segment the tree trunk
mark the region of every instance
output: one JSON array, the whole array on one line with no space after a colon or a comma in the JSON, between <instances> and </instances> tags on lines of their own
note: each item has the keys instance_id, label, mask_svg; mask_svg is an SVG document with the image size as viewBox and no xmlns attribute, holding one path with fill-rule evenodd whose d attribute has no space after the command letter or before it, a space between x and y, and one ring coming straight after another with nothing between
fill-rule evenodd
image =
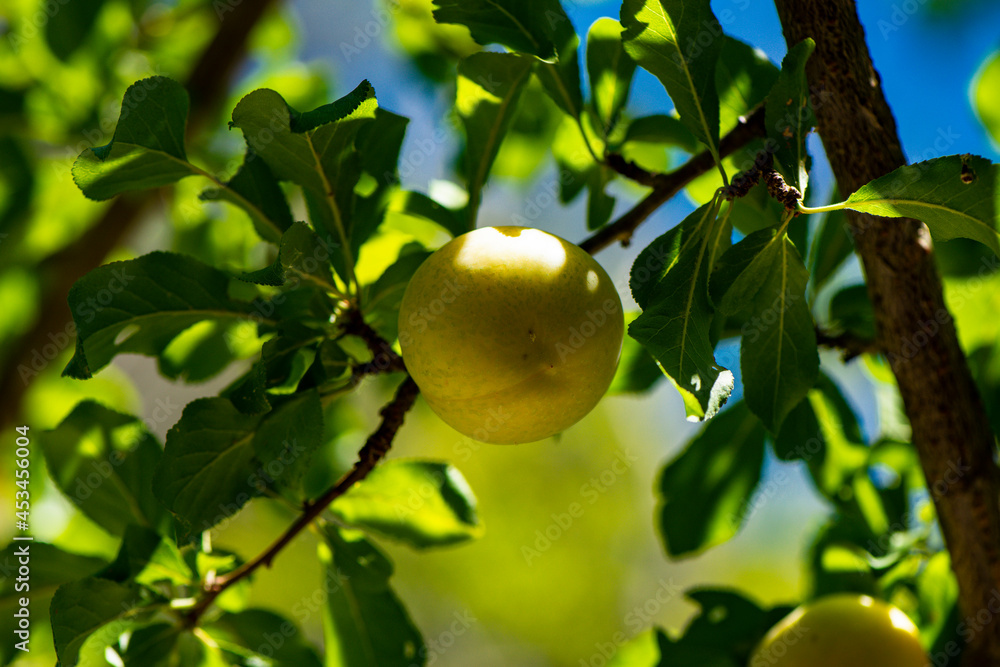
<instances>
[{"instance_id":1,"label":"tree trunk","mask_svg":"<svg viewBox=\"0 0 1000 667\"><path fill-rule=\"evenodd\" d=\"M928 229L917 220L889 219L846 211L856 247L862 261L875 314L879 347L891 363L913 432L913 441L931 492L959 586L959 606L963 620L972 619L960 633L968 641L963 660L966 665L1000 665L1000 621L989 602L1000 589L1000 489L994 457L995 440L957 338L954 324L944 302L941 284L935 268ZM884 175L905 163L895 123L870 57L853 0L775 0L789 48L809 36L816 41L816 49L806 66L820 135L841 192L845 197L872 179Z\"/></svg>"}]
</instances>

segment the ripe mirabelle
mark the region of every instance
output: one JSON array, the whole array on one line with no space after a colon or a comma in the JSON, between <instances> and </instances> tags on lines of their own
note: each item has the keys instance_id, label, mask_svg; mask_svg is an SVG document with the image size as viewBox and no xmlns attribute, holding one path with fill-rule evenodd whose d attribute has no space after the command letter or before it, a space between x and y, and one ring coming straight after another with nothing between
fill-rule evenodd
<instances>
[{"instance_id":1,"label":"ripe mirabelle","mask_svg":"<svg viewBox=\"0 0 1000 667\"><path fill-rule=\"evenodd\" d=\"M864 595L837 592L798 607L770 630L755 650L748 667L927 667L929 661L919 641L918 629L905 613L891 605Z\"/></svg>"},{"instance_id":2,"label":"ripe mirabelle","mask_svg":"<svg viewBox=\"0 0 1000 667\"><path fill-rule=\"evenodd\" d=\"M406 366L432 410L459 432L481 441L508 444L536 441L559 432L577 422L595 406L610 385L618 363L624 331L622 305L613 283L599 264L576 245L537 229L517 227L481 228L454 239L433 254L417 270L406 289L399 314L399 338Z\"/></svg>"}]
</instances>

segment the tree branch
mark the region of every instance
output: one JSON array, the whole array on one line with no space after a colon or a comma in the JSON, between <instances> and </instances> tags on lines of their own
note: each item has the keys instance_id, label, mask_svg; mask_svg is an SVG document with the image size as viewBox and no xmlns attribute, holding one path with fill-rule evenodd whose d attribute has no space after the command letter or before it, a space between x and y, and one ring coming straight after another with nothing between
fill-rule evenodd
<instances>
[{"instance_id":1,"label":"tree branch","mask_svg":"<svg viewBox=\"0 0 1000 667\"><path fill-rule=\"evenodd\" d=\"M587 252L593 254L617 242L628 245L636 228L663 204L670 199L697 177L713 169L715 165L712 155L707 151L703 151L672 172L665 174L652 174L619 158L609 160L608 165L633 180L654 187L650 193L616 221L604 227L578 245ZM764 107L758 107L753 113L722 138L720 145L720 157L726 157L756 138L765 136Z\"/></svg>"},{"instance_id":2,"label":"tree branch","mask_svg":"<svg viewBox=\"0 0 1000 667\"><path fill-rule=\"evenodd\" d=\"M76 280L100 265L155 200L153 192L123 195L114 200L94 224L76 241L42 261L34 270L40 275L43 294L38 316L31 328L15 343L0 373L0 424L12 423L19 415L24 394L39 370L36 366L42 348L64 338L72 342L75 333L66 296ZM232 4L219 3L229 11L221 15L218 31L212 41L200 55L187 80L186 86L191 98L191 109L186 133L192 137L217 110L227 93L227 84L236 66L243 59L249 34L273 0L243 0ZM52 363L46 356L43 361Z\"/></svg>"},{"instance_id":3,"label":"tree branch","mask_svg":"<svg viewBox=\"0 0 1000 667\"><path fill-rule=\"evenodd\" d=\"M389 451L395 436L404 421L405 415L413 405L419 392L415 382L408 376L399 386L392 401L382 408L380 412L382 419L377 429L373 432L359 452L359 458L350 471L315 501L305 503L301 515L266 550L234 571L207 584L204 595L185 617L186 627L193 627L221 593L234 584L250 575L262 566L269 567L277 554L313 521L334 501L367 476Z\"/></svg>"},{"instance_id":4,"label":"tree branch","mask_svg":"<svg viewBox=\"0 0 1000 667\"><path fill-rule=\"evenodd\" d=\"M842 358L845 363L863 354L877 352L878 348L876 341L859 337L847 332L832 334L822 330L817 325L815 332L818 345L842 351Z\"/></svg>"},{"instance_id":5,"label":"tree branch","mask_svg":"<svg viewBox=\"0 0 1000 667\"><path fill-rule=\"evenodd\" d=\"M931 493L959 587L959 607L962 618L974 617L989 606L1000 585L1000 479L994 459L995 439L957 338L954 324L945 304L926 227L916 220L881 218L845 210L864 269L875 314L878 345L890 361L913 432L913 440ZM880 78L872 63L853 0L775 0L789 48L810 36L817 46L806 67L818 123L818 129L841 193L850 194L872 179L888 173L905 163L894 119L880 86ZM1000 665L1000 622L993 621L971 636L962 658L967 665Z\"/></svg>"}]
</instances>

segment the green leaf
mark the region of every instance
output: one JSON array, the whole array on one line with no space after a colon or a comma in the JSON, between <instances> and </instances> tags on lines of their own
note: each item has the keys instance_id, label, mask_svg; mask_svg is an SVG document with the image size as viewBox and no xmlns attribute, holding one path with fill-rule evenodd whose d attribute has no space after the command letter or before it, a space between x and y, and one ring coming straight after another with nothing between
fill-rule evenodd
<instances>
[{"instance_id":1,"label":"green leaf","mask_svg":"<svg viewBox=\"0 0 1000 667\"><path fill-rule=\"evenodd\" d=\"M250 609L237 613L226 613L205 628L207 633L221 645L238 646L249 650L248 652L258 659L274 667L322 667L322 663L314 648L301 630L290 620L274 612L262 609ZM276 631L280 631L281 640L277 642L262 642L261 638L272 636Z\"/></svg>"},{"instance_id":2,"label":"green leaf","mask_svg":"<svg viewBox=\"0 0 1000 667\"><path fill-rule=\"evenodd\" d=\"M951 155L901 167L888 174L870 182L851 195L845 203L847 208L884 217L908 217L920 220L926 224L935 240L942 241L961 237L976 240L1000 255L1000 244L997 239L996 186L998 166L981 157L970 155Z\"/></svg>"},{"instance_id":3,"label":"green leaf","mask_svg":"<svg viewBox=\"0 0 1000 667\"><path fill-rule=\"evenodd\" d=\"M393 567L387 557L359 533L330 527L323 532L324 542L320 548L320 558L326 569L324 580L326 600L323 610L326 664L347 667L409 667L414 664L422 664L426 651L422 637L388 583Z\"/></svg>"},{"instance_id":4,"label":"green leaf","mask_svg":"<svg viewBox=\"0 0 1000 667\"><path fill-rule=\"evenodd\" d=\"M652 115L634 119L630 122L625 135L624 143L635 142L648 143L676 147L689 153L694 153L698 151L700 146L697 139L678 118L666 115Z\"/></svg>"},{"instance_id":5,"label":"green leaf","mask_svg":"<svg viewBox=\"0 0 1000 667\"><path fill-rule=\"evenodd\" d=\"M50 618L55 649L61 667L74 667L77 663L80 649L90 636L109 624L120 634L129 629L131 624L128 619L132 616L133 610L145 604L134 588L105 579L87 578L62 585L54 594L50 607Z\"/></svg>"},{"instance_id":6,"label":"green leaf","mask_svg":"<svg viewBox=\"0 0 1000 667\"><path fill-rule=\"evenodd\" d=\"M336 289L333 283L330 260L336 249L323 240L305 223L300 221L293 224L281 236L278 255L273 264L260 270L243 274L242 279L262 285L280 286L291 280L298 282L305 281L316 285L324 289Z\"/></svg>"},{"instance_id":7,"label":"green leaf","mask_svg":"<svg viewBox=\"0 0 1000 667\"><path fill-rule=\"evenodd\" d=\"M277 92L267 89L259 89L243 97L233 111L231 126L241 129L250 148L265 161L277 179L294 182L302 187L313 225L329 244L340 244L344 257L342 277L348 280L353 269L353 257L350 252L356 188L362 172L362 160L354 145L358 132L376 117L377 103L374 90L366 79L349 94L334 102L303 113L293 110Z\"/></svg>"},{"instance_id":8,"label":"green leaf","mask_svg":"<svg viewBox=\"0 0 1000 667\"><path fill-rule=\"evenodd\" d=\"M636 64L626 52L622 43L622 25L612 18L603 17L593 23L588 33L586 56L593 105L605 137L610 134L627 102L630 87Z\"/></svg>"},{"instance_id":9,"label":"green leaf","mask_svg":"<svg viewBox=\"0 0 1000 667\"><path fill-rule=\"evenodd\" d=\"M810 394L815 394L815 401L811 398L802 401L790 412L774 440L774 450L779 459L821 463L824 458L827 439L832 440L833 446L838 447L847 443L861 443L861 433L852 409L835 383L822 372Z\"/></svg>"},{"instance_id":10,"label":"green leaf","mask_svg":"<svg viewBox=\"0 0 1000 667\"><path fill-rule=\"evenodd\" d=\"M875 317L866 284L847 286L834 294L829 303L829 314L832 328L847 332L863 339L871 340L875 339Z\"/></svg>"},{"instance_id":11,"label":"green leaf","mask_svg":"<svg viewBox=\"0 0 1000 667\"><path fill-rule=\"evenodd\" d=\"M92 575L108 564L102 559L68 552L51 544L34 540L29 543L20 541L11 542L0 551L0 572L3 576L0 580L0 605L4 605L24 596L24 591L16 590L18 582L14 575L19 568L24 548L30 553L30 591L32 599L36 600L54 593L55 589L62 584Z\"/></svg>"},{"instance_id":12,"label":"green leaf","mask_svg":"<svg viewBox=\"0 0 1000 667\"><path fill-rule=\"evenodd\" d=\"M818 291L852 253L854 248L852 235L847 225L846 216L843 211L831 211L824 216L814 235L810 253L810 269L813 281L814 291Z\"/></svg>"},{"instance_id":13,"label":"green leaf","mask_svg":"<svg viewBox=\"0 0 1000 667\"><path fill-rule=\"evenodd\" d=\"M279 242L283 234L294 223L287 199L277 180L265 162L256 155L252 149L248 148L243 163L231 179L219 187L204 190L199 197L206 201L222 200L238 206L247 212L258 234L265 240L275 243Z\"/></svg>"},{"instance_id":14,"label":"green leaf","mask_svg":"<svg viewBox=\"0 0 1000 667\"><path fill-rule=\"evenodd\" d=\"M154 469L161 456L160 446L136 417L117 412L91 401L83 401L56 428L41 435L40 442L51 477L63 493L89 518L113 535L123 535L130 524L165 530L170 519L151 491Z\"/></svg>"},{"instance_id":15,"label":"green leaf","mask_svg":"<svg viewBox=\"0 0 1000 667\"><path fill-rule=\"evenodd\" d=\"M285 489L296 489L316 450L323 442L324 424L322 407L318 393L314 389L298 393L278 406L265 417L253 438L252 443L257 459L265 464L266 479Z\"/></svg>"},{"instance_id":16,"label":"green leaf","mask_svg":"<svg viewBox=\"0 0 1000 667\"><path fill-rule=\"evenodd\" d=\"M77 329L76 353L64 370L64 375L78 379L88 379L120 353L136 353L158 356L177 335L197 323L207 320L228 324L246 318L251 311L249 303L233 301L227 294L229 277L220 271L186 256L163 252L155 252L132 260L107 264L91 271L77 281L70 290L69 301Z\"/></svg>"},{"instance_id":17,"label":"green leaf","mask_svg":"<svg viewBox=\"0 0 1000 667\"><path fill-rule=\"evenodd\" d=\"M360 128L355 141L359 167L364 173L364 188L361 181L356 189L350 242L352 256L359 256L361 246L367 241L385 218L399 183L398 166L400 153L409 119L380 108L375 110L375 118Z\"/></svg>"},{"instance_id":18,"label":"green leaf","mask_svg":"<svg viewBox=\"0 0 1000 667\"><path fill-rule=\"evenodd\" d=\"M558 0L434 0L433 16L438 23L455 23L467 26L473 38L481 45L499 43L513 50L533 55L544 60L554 61L559 55L563 44L557 37L564 34L569 21Z\"/></svg>"},{"instance_id":19,"label":"green leaf","mask_svg":"<svg viewBox=\"0 0 1000 667\"><path fill-rule=\"evenodd\" d=\"M660 653L657 640L657 631L653 629L647 629L634 636L625 643L618 646L616 651L607 663L607 667L656 667L659 663Z\"/></svg>"},{"instance_id":20,"label":"green leaf","mask_svg":"<svg viewBox=\"0 0 1000 667\"><path fill-rule=\"evenodd\" d=\"M260 382L260 386L254 389L272 395L294 394L316 358L317 347L324 339L324 333L294 321L282 323L277 335L262 345L260 362L264 370L259 374L251 374L251 382ZM267 411L266 407L260 411Z\"/></svg>"},{"instance_id":21,"label":"green leaf","mask_svg":"<svg viewBox=\"0 0 1000 667\"><path fill-rule=\"evenodd\" d=\"M721 311L744 316L745 322L742 327L741 366L747 404L772 433L776 433L786 415L806 394L816 381L819 365L814 323L804 294L809 275L795 248L784 234L776 235L774 228L756 231L732 247L720 260L722 267L713 279L714 295ZM724 289L721 302L716 295Z\"/></svg>"},{"instance_id":22,"label":"green leaf","mask_svg":"<svg viewBox=\"0 0 1000 667\"><path fill-rule=\"evenodd\" d=\"M370 325L387 341L394 341L398 334L399 311L405 290L415 272L431 253L417 244L407 244L401 251L397 260L385 270L381 276L370 286L365 303L367 318Z\"/></svg>"},{"instance_id":23,"label":"green leaf","mask_svg":"<svg viewBox=\"0 0 1000 667\"><path fill-rule=\"evenodd\" d=\"M672 557L688 556L725 542L738 532L747 514L747 505L759 480L763 461L765 432L760 422L747 408L745 402L740 401L718 415L688 444L683 453L664 468L659 485L660 494L659 524L668 554Z\"/></svg>"},{"instance_id":24,"label":"green leaf","mask_svg":"<svg viewBox=\"0 0 1000 667\"><path fill-rule=\"evenodd\" d=\"M807 38L790 49L783 60L780 74L766 101L765 120L769 144L776 148L774 152L775 167L782 175L786 183L796 188L800 193L805 194L808 178L808 159L805 142L809 132L817 123L810 105L810 93L805 71L806 64L815 47L815 43L811 38Z\"/></svg>"},{"instance_id":25,"label":"green leaf","mask_svg":"<svg viewBox=\"0 0 1000 667\"><path fill-rule=\"evenodd\" d=\"M98 200L108 199L125 191L152 188L174 183L181 178L202 172L187 162L184 144L185 127L189 103L187 92L179 83L165 77L158 76L141 80L131 85L125 92L120 117L111 142L104 146L84 150L73 165L72 172L74 181L87 197Z\"/></svg>"},{"instance_id":26,"label":"green leaf","mask_svg":"<svg viewBox=\"0 0 1000 667\"><path fill-rule=\"evenodd\" d=\"M459 471L448 464L430 461L393 459L379 466L363 481L355 486L331 505L331 511L348 525L378 532L419 549L462 542L480 536L483 531L476 512L476 501L468 484Z\"/></svg>"},{"instance_id":27,"label":"green leaf","mask_svg":"<svg viewBox=\"0 0 1000 667\"><path fill-rule=\"evenodd\" d=\"M717 159L718 153L720 112L718 95L715 84L715 68L722 46L722 30L707 0L624 0L621 10L621 22L625 30L622 37L626 51L638 65L655 75L667 90L681 119L697 138L705 144ZM709 37L708 46L700 47L702 34ZM691 44L696 44L701 50L696 54L691 51Z\"/></svg>"},{"instance_id":28,"label":"green leaf","mask_svg":"<svg viewBox=\"0 0 1000 667\"><path fill-rule=\"evenodd\" d=\"M420 218L437 224L453 236L459 236L468 230L457 212L442 205L425 194L413 191L403 190L398 190L393 194L388 211L389 215L395 214Z\"/></svg>"},{"instance_id":29,"label":"green leaf","mask_svg":"<svg viewBox=\"0 0 1000 667\"><path fill-rule=\"evenodd\" d=\"M615 376L607 393L611 395L627 393L643 393L651 389L657 381L663 378L663 373L650 353L632 337L628 336L623 340L622 349L618 367ZM625 325L629 324L640 314L637 312L625 312Z\"/></svg>"},{"instance_id":30,"label":"green leaf","mask_svg":"<svg viewBox=\"0 0 1000 667\"><path fill-rule=\"evenodd\" d=\"M60 60L67 61L72 54L85 43L90 32L105 3L105 0L79 0L74 2L69 2L51 10L46 7L44 11L48 14L47 19L44 23L45 35L49 48Z\"/></svg>"},{"instance_id":31,"label":"green leaf","mask_svg":"<svg viewBox=\"0 0 1000 667\"><path fill-rule=\"evenodd\" d=\"M760 51L737 39L726 35L722 41L722 46L715 72L715 83L719 95L720 109L720 131L724 134L736 127L740 119L748 114L764 101L778 77L778 70Z\"/></svg>"},{"instance_id":32,"label":"green leaf","mask_svg":"<svg viewBox=\"0 0 1000 667\"><path fill-rule=\"evenodd\" d=\"M168 582L175 585L197 585L197 578L182 556L177 546L172 540L149 529L130 524L126 529L120 549L115 560L96 576L125 584L130 581L149 587L161 582Z\"/></svg>"},{"instance_id":33,"label":"green leaf","mask_svg":"<svg viewBox=\"0 0 1000 667\"><path fill-rule=\"evenodd\" d=\"M457 95L455 105L466 132L466 168L469 198L466 217L467 230L475 227L482 191L502 140L515 114L517 103L531 70L531 61L514 55L494 53L477 53L461 61L458 68Z\"/></svg>"},{"instance_id":34,"label":"green leaf","mask_svg":"<svg viewBox=\"0 0 1000 667\"><path fill-rule=\"evenodd\" d=\"M193 325L175 337L162 351L159 356L159 371L163 376L172 380L181 380L188 383L199 383L217 375L239 357L231 345L241 333L245 336L247 331L239 332L239 324L227 323L206 320Z\"/></svg>"},{"instance_id":35,"label":"green leaf","mask_svg":"<svg viewBox=\"0 0 1000 667\"><path fill-rule=\"evenodd\" d=\"M996 143L1000 145L1000 50L988 57L978 72L977 77L972 87L973 106L980 120Z\"/></svg>"},{"instance_id":36,"label":"green leaf","mask_svg":"<svg viewBox=\"0 0 1000 667\"><path fill-rule=\"evenodd\" d=\"M713 312L708 293L709 273L729 239L729 228L724 219L716 216L713 204L708 204L695 211L675 228L657 239L640 253L632 267L630 282L634 297L644 312L628 326L629 334L648 349L681 393L689 418L710 419L726 401L733 387L733 374L716 363L709 333Z\"/></svg>"},{"instance_id":37,"label":"green leaf","mask_svg":"<svg viewBox=\"0 0 1000 667\"><path fill-rule=\"evenodd\" d=\"M162 503L189 527L191 533L201 532L232 516L252 497L259 494L263 486L254 457L253 436L261 418L241 413L225 398L202 398L187 405L179 421L167 434L164 454L154 476L153 491Z\"/></svg>"},{"instance_id":38,"label":"green leaf","mask_svg":"<svg viewBox=\"0 0 1000 667\"><path fill-rule=\"evenodd\" d=\"M736 592L723 589L700 588L686 591L685 596L700 607L700 612L692 620L685 630L681 643L690 646L703 646L726 652L737 664L744 665L748 655L774 622L770 615L756 604Z\"/></svg>"}]
</instances>

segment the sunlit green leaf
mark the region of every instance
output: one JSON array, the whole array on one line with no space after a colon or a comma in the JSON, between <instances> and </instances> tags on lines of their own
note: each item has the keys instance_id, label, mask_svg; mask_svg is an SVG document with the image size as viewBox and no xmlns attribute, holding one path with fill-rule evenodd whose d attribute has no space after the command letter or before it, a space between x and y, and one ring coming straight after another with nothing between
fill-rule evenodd
<instances>
[{"instance_id":1,"label":"sunlit green leaf","mask_svg":"<svg viewBox=\"0 0 1000 667\"><path fill-rule=\"evenodd\" d=\"M925 222L936 241L962 237L976 240L1000 254L997 232L996 202L999 196L996 187L998 166L981 157L970 155L951 155L901 167L863 186L847 199L847 208L886 217L910 217Z\"/></svg>"},{"instance_id":2,"label":"sunlit green leaf","mask_svg":"<svg viewBox=\"0 0 1000 667\"><path fill-rule=\"evenodd\" d=\"M689 442L683 453L666 466L660 479L660 527L668 553L673 557L690 555L726 541L736 534L748 514L748 503L759 480L763 461L765 432L758 418L749 411L742 401L723 411L705 426L699 435Z\"/></svg>"},{"instance_id":3,"label":"sunlit green leaf","mask_svg":"<svg viewBox=\"0 0 1000 667\"><path fill-rule=\"evenodd\" d=\"M663 373L648 350L630 336L626 336L623 342L621 356L616 374L607 393L611 395L626 393L642 393L647 391L655 385L657 381L663 378ZM636 312L626 312L625 317L626 326L640 314Z\"/></svg>"},{"instance_id":4,"label":"sunlit green leaf","mask_svg":"<svg viewBox=\"0 0 1000 667\"><path fill-rule=\"evenodd\" d=\"M764 101L778 77L778 70L766 57L762 52L739 40L727 35L722 40L722 46L715 72L715 81L720 103L720 131L724 134L734 128L739 122L741 117L745 117L760 104Z\"/></svg>"},{"instance_id":5,"label":"sunlit green leaf","mask_svg":"<svg viewBox=\"0 0 1000 667\"><path fill-rule=\"evenodd\" d=\"M164 530L169 523L169 517L151 491L153 472L161 455L160 447L138 418L117 412L91 401L86 401L77 405L58 427L43 434L39 437L50 475L60 489L84 514L111 534L122 535L130 524Z\"/></svg>"},{"instance_id":6,"label":"sunlit green leaf","mask_svg":"<svg viewBox=\"0 0 1000 667\"><path fill-rule=\"evenodd\" d=\"M476 502L471 490L459 471L448 464L429 461L395 459L380 465L365 480L354 487L331 505L331 511L349 525L373 530L418 548L446 545L468 540L480 535L482 530L476 511Z\"/></svg>"},{"instance_id":7,"label":"sunlit green leaf","mask_svg":"<svg viewBox=\"0 0 1000 667\"><path fill-rule=\"evenodd\" d=\"M319 237L305 222L296 222L285 231L280 239L278 256L273 264L260 270L243 274L242 279L262 285L279 286L290 280L311 282L325 289L334 287L330 265L330 259L339 250Z\"/></svg>"},{"instance_id":8,"label":"sunlit green leaf","mask_svg":"<svg viewBox=\"0 0 1000 667\"><path fill-rule=\"evenodd\" d=\"M629 123L624 140L626 144L630 142L639 142L674 146L689 153L694 153L698 151L699 145L698 141L692 133L679 119L672 116L659 114L636 118Z\"/></svg>"},{"instance_id":9,"label":"sunlit green leaf","mask_svg":"<svg viewBox=\"0 0 1000 667\"><path fill-rule=\"evenodd\" d=\"M637 64L657 76L668 92L681 119L697 138L706 144L711 152L717 156L719 137L719 100L715 84L715 68L722 46L722 31L707 0L624 0L621 9L621 22L625 30L622 38L627 52ZM702 35L708 35L708 45L702 46Z\"/></svg>"},{"instance_id":10,"label":"sunlit green leaf","mask_svg":"<svg viewBox=\"0 0 1000 667\"><path fill-rule=\"evenodd\" d=\"M186 256L163 252L155 252L132 260L107 264L91 271L77 281L70 290L69 301L77 328L76 353L63 372L67 376L85 380L106 365L118 353L135 353L156 356L179 334L194 324L208 320L229 323L248 317L251 305L230 299L227 293L229 277L220 271Z\"/></svg>"},{"instance_id":11,"label":"sunlit green leaf","mask_svg":"<svg viewBox=\"0 0 1000 667\"><path fill-rule=\"evenodd\" d=\"M807 135L816 122L810 103L810 92L805 72L806 64L816 45L810 37L790 48L783 61L780 75L766 102L765 121L769 144L776 148L774 152L775 167L783 175L785 182L804 194L808 180L808 159L805 142Z\"/></svg>"},{"instance_id":12,"label":"sunlit green leaf","mask_svg":"<svg viewBox=\"0 0 1000 667\"><path fill-rule=\"evenodd\" d=\"M456 101L455 105L466 132L466 168L469 198L466 219L466 229L474 229L483 189L500 144L515 114L517 103L531 70L532 61L515 55L494 53L479 53L468 57L459 64Z\"/></svg>"},{"instance_id":13,"label":"sunlit green leaf","mask_svg":"<svg viewBox=\"0 0 1000 667\"><path fill-rule=\"evenodd\" d=\"M157 76L138 81L126 90L118 123L112 140L108 145L84 150L73 166L73 179L87 197L99 200L107 199L126 191L163 186L198 172L187 160L184 144L184 135L189 103L187 93L179 83L165 77Z\"/></svg>"},{"instance_id":14,"label":"sunlit green leaf","mask_svg":"<svg viewBox=\"0 0 1000 667\"><path fill-rule=\"evenodd\" d=\"M823 286L830 277L836 272L853 251L853 240L843 211L833 211L825 215L814 234L812 245L810 252L810 269L815 291Z\"/></svg>"},{"instance_id":15,"label":"sunlit green leaf","mask_svg":"<svg viewBox=\"0 0 1000 667\"><path fill-rule=\"evenodd\" d=\"M587 69L590 82L593 104L605 136L610 133L627 101L632 78L636 65L630 56L626 53L622 43L622 26L618 21L607 17L599 19L592 24L587 36Z\"/></svg>"},{"instance_id":16,"label":"sunlit green leaf","mask_svg":"<svg viewBox=\"0 0 1000 667\"><path fill-rule=\"evenodd\" d=\"M630 285L635 299L644 312L628 326L629 334L646 347L680 391L689 417L710 419L726 401L733 387L733 374L716 363L710 336L710 326L714 310L709 299L709 277L712 267L729 242L730 229L723 217L716 218L714 206L708 204L698 209L673 229L654 241L640 253L632 267Z\"/></svg>"},{"instance_id":17,"label":"sunlit green leaf","mask_svg":"<svg viewBox=\"0 0 1000 667\"><path fill-rule=\"evenodd\" d=\"M323 532L324 542L320 548L320 558L326 569L324 580L325 602L323 609L326 664L347 667L409 667L414 664L422 664L426 653L423 639L389 584L393 568L387 557L359 533L330 527Z\"/></svg>"},{"instance_id":18,"label":"sunlit green leaf","mask_svg":"<svg viewBox=\"0 0 1000 667\"><path fill-rule=\"evenodd\" d=\"M981 121L997 144L1000 144L1000 50L990 56L982 66L973 85L972 95L973 106Z\"/></svg>"},{"instance_id":19,"label":"sunlit green leaf","mask_svg":"<svg viewBox=\"0 0 1000 667\"><path fill-rule=\"evenodd\" d=\"M558 39L570 22L558 0L435 0L434 19L440 23L455 23L467 26L475 40L482 45L498 43L517 51L534 55L544 60L556 60L563 45Z\"/></svg>"}]
</instances>

